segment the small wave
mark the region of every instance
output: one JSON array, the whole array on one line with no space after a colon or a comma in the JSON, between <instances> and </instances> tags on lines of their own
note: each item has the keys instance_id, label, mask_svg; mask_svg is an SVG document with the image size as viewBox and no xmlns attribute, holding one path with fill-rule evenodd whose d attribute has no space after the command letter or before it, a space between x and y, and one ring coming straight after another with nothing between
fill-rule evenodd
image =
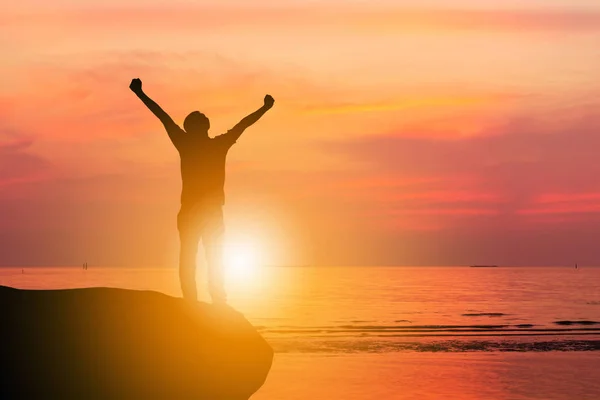
<instances>
[{"instance_id":1,"label":"small wave","mask_svg":"<svg viewBox=\"0 0 600 400\"><path fill-rule=\"evenodd\" d=\"M500 325L484 324L477 324L475 325L340 325L318 326L289 326L291 325L273 326L269 328L273 331L296 331L300 332L311 331L393 331L432 330L438 331L458 329L501 329L509 327L511 325L504 324Z\"/></svg>"},{"instance_id":2,"label":"small wave","mask_svg":"<svg viewBox=\"0 0 600 400\"><path fill-rule=\"evenodd\" d=\"M555 321L554 324L561 325L600 325L600 322L594 321L584 320L576 321L562 320L560 321Z\"/></svg>"},{"instance_id":3,"label":"small wave","mask_svg":"<svg viewBox=\"0 0 600 400\"><path fill-rule=\"evenodd\" d=\"M600 301L589 301L591 302L586 302L586 304L591 305L600 305Z\"/></svg>"},{"instance_id":4,"label":"small wave","mask_svg":"<svg viewBox=\"0 0 600 400\"><path fill-rule=\"evenodd\" d=\"M572 335L600 335L600 327L594 325L599 323L592 321L558 321L554 323L563 326L559 327L550 327L535 325L530 323L493 325L489 324L465 325L340 325L318 326L261 326L256 328L262 333L270 337L304 337L308 338L323 337L337 338L344 337L409 337L413 336L426 337L445 336L443 337L462 336L536 336L561 335L565 336Z\"/></svg>"},{"instance_id":5,"label":"small wave","mask_svg":"<svg viewBox=\"0 0 600 400\"><path fill-rule=\"evenodd\" d=\"M364 353L407 352L531 352L564 351L600 351L600 340L542 340L530 342L525 342L513 340L442 340L430 342L410 342L406 341L370 340L358 339L360 340L327 340L295 341L270 341L276 353Z\"/></svg>"},{"instance_id":6,"label":"small wave","mask_svg":"<svg viewBox=\"0 0 600 400\"><path fill-rule=\"evenodd\" d=\"M498 317L504 316L508 314L500 313L464 313L466 314L462 314L462 316L474 317L479 316Z\"/></svg>"},{"instance_id":7,"label":"small wave","mask_svg":"<svg viewBox=\"0 0 600 400\"><path fill-rule=\"evenodd\" d=\"M355 323L369 323L374 322L376 321L368 320L352 320L348 322ZM348 321L344 321L340 320L341 321L335 321L338 322L343 323Z\"/></svg>"}]
</instances>

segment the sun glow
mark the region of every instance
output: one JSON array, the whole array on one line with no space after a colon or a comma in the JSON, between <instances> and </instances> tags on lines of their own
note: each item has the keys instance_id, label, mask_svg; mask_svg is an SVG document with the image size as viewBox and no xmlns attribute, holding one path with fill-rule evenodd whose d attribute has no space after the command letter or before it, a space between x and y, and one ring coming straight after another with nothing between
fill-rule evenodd
<instances>
[{"instance_id":1,"label":"sun glow","mask_svg":"<svg viewBox=\"0 0 600 400\"><path fill-rule=\"evenodd\" d=\"M259 248L255 242L239 240L237 241L229 242L225 244L224 253L224 261L225 273L228 281L242 281L255 280L258 276L260 268L261 260Z\"/></svg>"}]
</instances>

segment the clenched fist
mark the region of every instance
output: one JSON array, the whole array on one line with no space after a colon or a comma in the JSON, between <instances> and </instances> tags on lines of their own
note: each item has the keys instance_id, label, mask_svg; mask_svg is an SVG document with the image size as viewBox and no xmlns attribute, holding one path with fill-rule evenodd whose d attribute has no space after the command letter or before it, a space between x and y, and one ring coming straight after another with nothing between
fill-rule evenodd
<instances>
[{"instance_id":1,"label":"clenched fist","mask_svg":"<svg viewBox=\"0 0 600 400\"><path fill-rule=\"evenodd\" d=\"M138 78L133 78L129 86L130 89L135 93L141 92L142 90L142 81Z\"/></svg>"},{"instance_id":2,"label":"clenched fist","mask_svg":"<svg viewBox=\"0 0 600 400\"><path fill-rule=\"evenodd\" d=\"M274 100L272 96L270 95L266 95L264 99L264 104L266 107L271 108L273 106L274 102Z\"/></svg>"}]
</instances>

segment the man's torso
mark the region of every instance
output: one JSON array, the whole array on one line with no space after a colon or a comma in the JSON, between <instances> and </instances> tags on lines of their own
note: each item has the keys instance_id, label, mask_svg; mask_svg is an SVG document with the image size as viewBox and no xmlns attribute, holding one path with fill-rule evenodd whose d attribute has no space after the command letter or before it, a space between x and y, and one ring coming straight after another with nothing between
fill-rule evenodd
<instances>
[{"instance_id":1,"label":"man's torso","mask_svg":"<svg viewBox=\"0 0 600 400\"><path fill-rule=\"evenodd\" d=\"M182 184L181 203L182 207L191 206L201 203L224 205L225 164L227 153L233 143L229 143L223 135L212 138L203 139L199 141L195 140L185 140L178 147L181 160L181 170Z\"/></svg>"}]
</instances>

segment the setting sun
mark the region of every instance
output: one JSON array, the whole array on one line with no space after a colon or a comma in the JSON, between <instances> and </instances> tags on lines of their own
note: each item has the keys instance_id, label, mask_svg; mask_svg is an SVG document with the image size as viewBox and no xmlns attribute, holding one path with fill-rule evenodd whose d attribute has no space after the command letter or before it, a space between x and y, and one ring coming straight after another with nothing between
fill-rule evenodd
<instances>
[{"instance_id":1,"label":"setting sun","mask_svg":"<svg viewBox=\"0 0 600 400\"><path fill-rule=\"evenodd\" d=\"M224 247L224 263L226 276L231 280L247 279L256 277L260 264L260 253L259 248L255 243L248 241L240 241L227 242Z\"/></svg>"}]
</instances>

